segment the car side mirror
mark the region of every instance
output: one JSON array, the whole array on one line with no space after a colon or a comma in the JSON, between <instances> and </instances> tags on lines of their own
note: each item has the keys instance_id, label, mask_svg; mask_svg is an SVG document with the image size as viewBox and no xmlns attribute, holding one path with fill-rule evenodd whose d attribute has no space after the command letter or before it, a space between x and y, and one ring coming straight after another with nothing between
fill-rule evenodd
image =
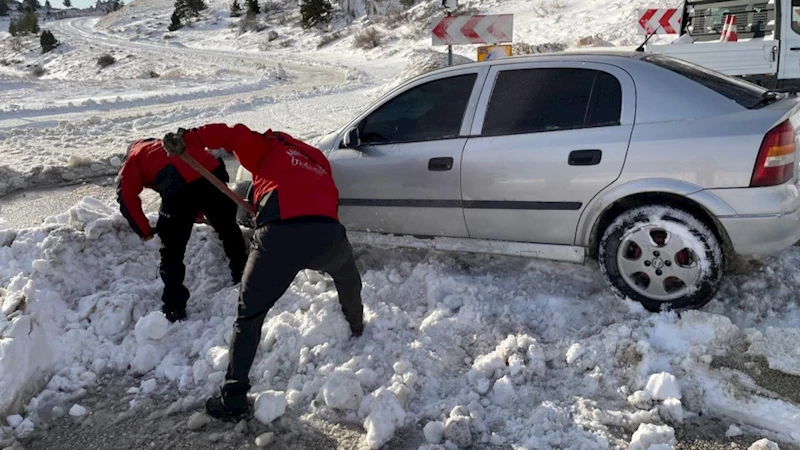
<instances>
[{"instance_id":1,"label":"car side mirror","mask_svg":"<svg viewBox=\"0 0 800 450\"><path fill-rule=\"evenodd\" d=\"M353 149L357 149L361 146L361 142L360 135L358 128L357 127L348 131L343 138L342 144L346 148Z\"/></svg>"}]
</instances>

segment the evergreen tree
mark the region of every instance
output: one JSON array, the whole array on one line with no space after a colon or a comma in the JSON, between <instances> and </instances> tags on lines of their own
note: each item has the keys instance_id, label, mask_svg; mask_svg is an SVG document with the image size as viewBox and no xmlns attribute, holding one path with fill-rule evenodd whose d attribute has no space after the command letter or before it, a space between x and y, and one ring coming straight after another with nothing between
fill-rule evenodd
<instances>
[{"instance_id":1,"label":"evergreen tree","mask_svg":"<svg viewBox=\"0 0 800 450\"><path fill-rule=\"evenodd\" d=\"M207 9L207 5L205 4L204 0L187 0L187 4L190 12L192 16L198 16L200 11Z\"/></svg>"},{"instance_id":2,"label":"evergreen tree","mask_svg":"<svg viewBox=\"0 0 800 450\"><path fill-rule=\"evenodd\" d=\"M52 33L48 30L44 30L40 37L40 44L42 48L42 53L46 53L56 48L59 44L59 43Z\"/></svg>"},{"instance_id":3,"label":"evergreen tree","mask_svg":"<svg viewBox=\"0 0 800 450\"><path fill-rule=\"evenodd\" d=\"M46 0L44 6L46 10L50 10L51 9L51 5L49 0Z\"/></svg>"},{"instance_id":4,"label":"evergreen tree","mask_svg":"<svg viewBox=\"0 0 800 450\"><path fill-rule=\"evenodd\" d=\"M175 31L181 28L183 25L181 21L181 17L179 13L179 10L176 8L173 13L171 17L171 23L168 28L169 31Z\"/></svg>"},{"instance_id":5,"label":"evergreen tree","mask_svg":"<svg viewBox=\"0 0 800 450\"><path fill-rule=\"evenodd\" d=\"M38 19L35 13L31 12L26 12L20 19L12 19L9 24L9 33L15 36L28 33L32 34L36 34L39 32Z\"/></svg>"},{"instance_id":6,"label":"evergreen tree","mask_svg":"<svg viewBox=\"0 0 800 450\"><path fill-rule=\"evenodd\" d=\"M238 0L233 0L230 7L230 17L239 17L241 14L241 5L240 5Z\"/></svg>"},{"instance_id":7,"label":"evergreen tree","mask_svg":"<svg viewBox=\"0 0 800 450\"><path fill-rule=\"evenodd\" d=\"M71 8L72 6L71 0L63 0L63 4L65 8Z\"/></svg>"},{"instance_id":8,"label":"evergreen tree","mask_svg":"<svg viewBox=\"0 0 800 450\"><path fill-rule=\"evenodd\" d=\"M328 22L331 17L331 13L333 8L329 0L305 0L301 5L301 17L302 23L305 28L313 27L320 23Z\"/></svg>"},{"instance_id":9,"label":"evergreen tree","mask_svg":"<svg viewBox=\"0 0 800 450\"><path fill-rule=\"evenodd\" d=\"M247 15L250 16L254 16L260 13L260 7L258 3L258 0L246 0L247 11Z\"/></svg>"},{"instance_id":10,"label":"evergreen tree","mask_svg":"<svg viewBox=\"0 0 800 450\"><path fill-rule=\"evenodd\" d=\"M38 9L41 9L41 3L37 0L23 0L22 5L21 3L21 8L23 12L34 12Z\"/></svg>"},{"instance_id":11,"label":"evergreen tree","mask_svg":"<svg viewBox=\"0 0 800 450\"><path fill-rule=\"evenodd\" d=\"M9 9L8 5L5 0L0 0L0 16L8 16L9 14Z\"/></svg>"}]
</instances>

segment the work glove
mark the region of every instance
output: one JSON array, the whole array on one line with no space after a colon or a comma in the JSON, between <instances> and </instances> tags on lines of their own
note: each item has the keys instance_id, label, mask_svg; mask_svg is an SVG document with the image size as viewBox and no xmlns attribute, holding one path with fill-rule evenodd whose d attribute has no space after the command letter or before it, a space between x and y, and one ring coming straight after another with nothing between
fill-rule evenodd
<instances>
[{"instance_id":1,"label":"work glove","mask_svg":"<svg viewBox=\"0 0 800 450\"><path fill-rule=\"evenodd\" d=\"M180 127L176 133L167 133L162 141L164 149L169 156L176 156L181 154L185 151L186 145L183 136L186 130Z\"/></svg>"}]
</instances>

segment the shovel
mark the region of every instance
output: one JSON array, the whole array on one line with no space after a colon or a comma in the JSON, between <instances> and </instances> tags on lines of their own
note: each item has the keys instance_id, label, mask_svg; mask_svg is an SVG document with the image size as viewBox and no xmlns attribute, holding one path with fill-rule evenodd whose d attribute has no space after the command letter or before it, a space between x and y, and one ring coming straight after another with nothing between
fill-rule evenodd
<instances>
[{"instance_id":1,"label":"shovel","mask_svg":"<svg viewBox=\"0 0 800 450\"><path fill-rule=\"evenodd\" d=\"M184 152L179 154L180 158L182 159L190 166L227 196L255 217L256 215L256 211L255 206L245 200L234 192L224 183L211 173L191 156Z\"/></svg>"}]
</instances>

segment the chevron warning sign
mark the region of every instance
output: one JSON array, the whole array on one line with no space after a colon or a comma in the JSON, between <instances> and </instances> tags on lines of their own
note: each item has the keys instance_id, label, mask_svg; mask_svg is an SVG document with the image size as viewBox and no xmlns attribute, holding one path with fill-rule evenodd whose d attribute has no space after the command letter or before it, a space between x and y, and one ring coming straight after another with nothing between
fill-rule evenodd
<instances>
[{"instance_id":1,"label":"chevron warning sign","mask_svg":"<svg viewBox=\"0 0 800 450\"><path fill-rule=\"evenodd\" d=\"M683 14L681 9L672 8L668 9L638 9L637 12L639 28L639 34L679 34Z\"/></svg>"},{"instance_id":2,"label":"chevron warning sign","mask_svg":"<svg viewBox=\"0 0 800 450\"><path fill-rule=\"evenodd\" d=\"M494 15L448 16L433 20L432 41L433 45L452 45L491 44L512 42L513 32L513 14Z\"/></svg>"}]
</instances>

